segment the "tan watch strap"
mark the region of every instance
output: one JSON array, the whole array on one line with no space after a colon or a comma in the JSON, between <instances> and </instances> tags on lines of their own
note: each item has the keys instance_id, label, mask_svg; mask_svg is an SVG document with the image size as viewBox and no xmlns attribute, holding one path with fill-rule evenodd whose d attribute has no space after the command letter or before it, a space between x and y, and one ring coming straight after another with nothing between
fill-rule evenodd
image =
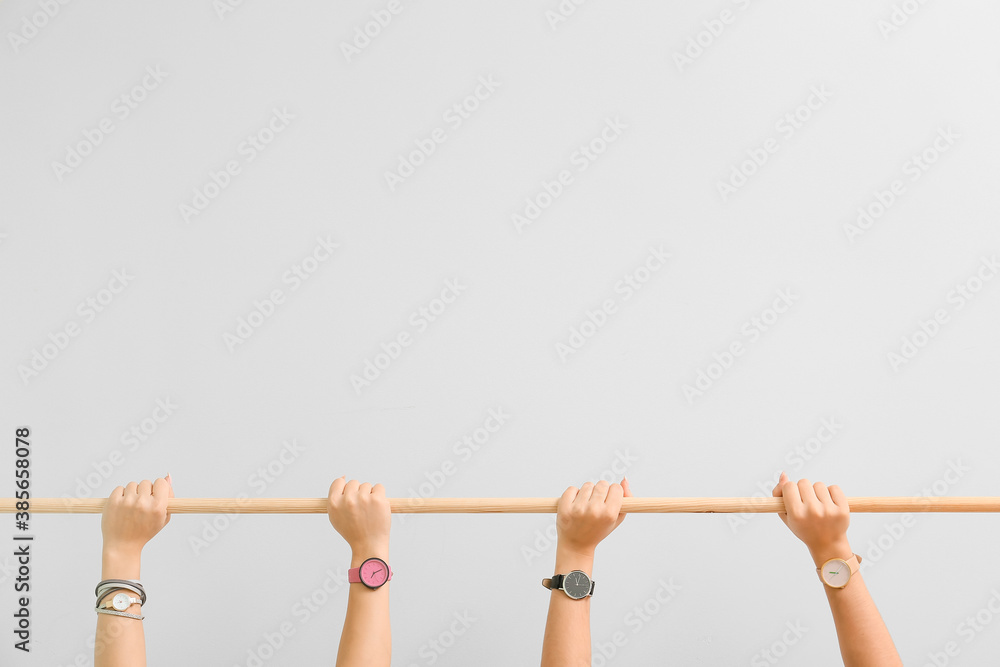
<instances>
[{"instance_id":1,"label":"tan watch strap","mask_svg":"<svg viewBox=\"0 0 1000 667\"><path fill-rule=\"evenodd\" d=\"M851 557L847 559L842 559L848 566L852 578L858 571L862 557L856 553L851 555ZM825 586L829 586L822 575L822 565L816 568L817 573L822 582ZM835 559L828 559L828 562ZM849 577L847 584L850 580ZM844 587L846 587L846 582Z\"/></svg>"},{"instance_id":2,"label":"tan watch strap","mask_svg":"<svg viewBox=\"0 0 1000 667\"><path fill-rule=\"evenodd\" d=\"M861 556L856 554L852 554L852 557L846 561L850 567L852 576L858 572L859 567L862 560Z\"/></svg>"},{"instance_id":3,"label":"tan watch strap","mask_svg":"<svg viewBox=\"0 0 1000 667\"><path fill-rule=\"evenodd\" d=\"M112 595L98 606L98 608L105 609L115 609L113 604L114 598L121 592ZM129 596L129 605L127 606L132 606L133 604L137 604L141 606L142 603L140 598L136 598L130 595Z\"/></svg>"}]
</instances>

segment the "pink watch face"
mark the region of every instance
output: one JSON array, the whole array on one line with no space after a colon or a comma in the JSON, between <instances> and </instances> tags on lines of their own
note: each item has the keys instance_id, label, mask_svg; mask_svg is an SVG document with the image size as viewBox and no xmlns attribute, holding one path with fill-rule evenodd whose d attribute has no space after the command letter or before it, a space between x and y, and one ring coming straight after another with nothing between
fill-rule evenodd
<instances>
[{"instance_id":1,"label":"pink watch face","mask_svg":"<svg viewBox=\"0 0 1000 667\"><path fill-rule=\"evenodd\" d=\"M388 567L386 563L376 558L372 558L365 561L360 567L359 576L362 583L371 588L375 588L385 584L389 576Z\"/></svg>"}]
</instances>

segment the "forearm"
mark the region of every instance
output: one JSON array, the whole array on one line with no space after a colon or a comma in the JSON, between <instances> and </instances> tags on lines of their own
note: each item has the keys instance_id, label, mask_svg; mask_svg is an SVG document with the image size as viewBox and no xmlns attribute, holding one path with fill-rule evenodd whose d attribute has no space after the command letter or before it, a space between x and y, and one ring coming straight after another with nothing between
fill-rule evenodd
<instances>
[{"instance_id":1,"label":"forearm","mask_svg":"<svg viewBox=\"0 0 1000 667\"><path fill-rule=\"evenodd\" d=\"M337 667L389 667L391 656L391 633L389 613L389 582L374 590L370 589L361 583L350 583L347 612L336 662ZM363 561L369 558L376 557L388 562L388 546L355 551L352 555L351 568L359 567Z\"/></svg>"},{"instance_id":2,"label":"forearm","mask_svg":"<svg viewBox=\"0 0 1000 667\"><path fill-rule=\"evenodd\" d=\"M549 607L543 642L541 667L591 667L590 607L592 598L588 597L578 600L573 600L560 590L552 590L550 594ZM557 547L557 552L554 574L565 574L573 570L580 570L592 577L593 553L576 553Z\"/></svg>"},{"instance_id":3,"label":"forearm","mask_svg":"<svg viewBox=\"0 0 1000 667\"><path fill-rule=\"evenodd\" d=\"M146 662L143 626L144 621L107 614L97 614L97 627L95 641L95 667L145 667ZM140 552L131 552L105 547L102 556L102 579L140 579ZM142 616L140 605L134 604L124 611L130 614ZM102 601L111 599L119 591L110 591ZM132 596L131 591L123 591Z\"/></svg>"},{"instance_id":4,"label":"forearm","mask_svg":"<svg viewBox=\"0 0 1000 667\"><path fill-rule=\"evenodd\" d=\"M840 589L824 586L836 628L842 657L845 667L902 667L902 663L889 633L865 584L860 572L853 574L845 587ZM818 568L829 558L846 558L852 553L850 545L846 541L832 549L811 553Z\"/></svg>"}]
</instances>

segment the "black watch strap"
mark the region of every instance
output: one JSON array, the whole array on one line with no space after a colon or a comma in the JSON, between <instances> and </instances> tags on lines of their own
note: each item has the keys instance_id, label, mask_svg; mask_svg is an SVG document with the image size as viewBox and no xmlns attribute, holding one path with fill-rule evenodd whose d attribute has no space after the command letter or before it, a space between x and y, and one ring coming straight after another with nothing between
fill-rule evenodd
<instances>
[{"instance_id":1,"label":"black watch strap","mask_svg":"<svg viewBox=\"0 0 1000 667\"><path fill-rule=\"evenodd\" d=\"M561 574L555 574L550 578L542 580L543 586L552 590L562 590L564 581L565 575ZM590 595L593 596L596 584L593 580L591 580Z\"/></svg>"}]
</instances>

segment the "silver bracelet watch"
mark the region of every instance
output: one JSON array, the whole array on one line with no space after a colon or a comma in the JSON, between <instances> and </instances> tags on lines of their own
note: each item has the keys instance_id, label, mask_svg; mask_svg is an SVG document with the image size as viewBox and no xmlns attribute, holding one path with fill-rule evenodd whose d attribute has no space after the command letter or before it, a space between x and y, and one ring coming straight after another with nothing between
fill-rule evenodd
<instances>
[{"instance_id":1,"label":"silver bracelet watch","mask_svg":"<svg viewBox=\"0 0 1000 667\"><path fill-rule=\"evenodd\" d=\"M125 593L117 593L113 598L98 605L98 609L112 609L123 612L133 604L143 605L141 599L133 597Z\"/></svg>"}]
</instances>

